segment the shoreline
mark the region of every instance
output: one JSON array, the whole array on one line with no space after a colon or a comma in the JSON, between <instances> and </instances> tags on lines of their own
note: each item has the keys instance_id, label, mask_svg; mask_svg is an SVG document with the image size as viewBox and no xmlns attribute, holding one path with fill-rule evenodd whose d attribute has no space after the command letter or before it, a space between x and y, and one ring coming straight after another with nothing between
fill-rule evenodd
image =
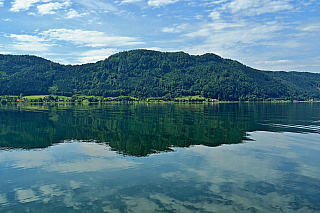
<instances>
[{"instance_id":1,"label":"shoreline","mask_svg":"<svg viewBox=\"0 0 320 213\"><path fill-rule=\"evenodd\" d=\"M53 103L62 104L66 103L81 104L89 104L94 103L98 104L109 103L162 103L287 103L310 102L320 102L320 100L315 99L303 100L297 100L275 99L271 99L261 100L263 99L251 100L223 101L216 99L207 98L199 96L189 96L174 98L155 97L143 98L139 98L128 96L109 97L95 96L87 96L83 95L68 97L69 96L53 95L43 95L17 96L8 95L4 96L0 96L0 104L13 103L29 103L33 104L38 103L38 104L45 103Z\"/></svg>"}]
</instances>

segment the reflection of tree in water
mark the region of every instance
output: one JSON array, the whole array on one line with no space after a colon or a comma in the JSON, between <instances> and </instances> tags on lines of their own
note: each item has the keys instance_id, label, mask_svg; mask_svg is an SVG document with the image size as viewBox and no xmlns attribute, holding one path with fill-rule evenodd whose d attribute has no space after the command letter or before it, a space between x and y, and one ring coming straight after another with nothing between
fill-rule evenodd
<instances>
[{"instance_id":1,"label":"reflection of tree in water","mask_svg":"<svg viewBox=\"0 0 320 213\"><path fill-rule=\"evenodd\" d=\"M108 142L111 147L120 153L137 156L145 156L152 153L170 151L170 147L188 147L192 145L218 146L222 144L230 144L241 143L245 138L246 132L258 130L281 131L289 131L277 126L264 124L292 124L299 121L302 125L307 125L305 118L318 120L320 116L315 109L315 105L305 104L245 104L216 104L212 105L194 104L160 104L106 105L76 106L63 107L55 106L24 106L20 107L8 106L1 106L0 115L1 122L0 127L0 146L7 148L23 148L27 149L44 148L65 139L77 139L88 140L93 139Z\"/></svg>"}]
</instances>

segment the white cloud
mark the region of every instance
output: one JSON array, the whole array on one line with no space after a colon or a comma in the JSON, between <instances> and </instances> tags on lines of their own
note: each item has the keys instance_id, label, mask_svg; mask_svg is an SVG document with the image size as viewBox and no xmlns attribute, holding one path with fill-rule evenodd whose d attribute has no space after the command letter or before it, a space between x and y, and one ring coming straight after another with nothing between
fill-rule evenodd
<instances>
[{"instance_id":1,"label":"white cloud","mask_svg":"<svg viewBox=\"0 0 320 213\"><path fill-rule=\"evenodd\" d=\"M134 3L144 1L142 0L122 0L121 3L122 4Z\"/></svg>"},{"instance_id":2,"label":"white cloud","mask_svg":"<svg viewBox=\"0 0 320 213\"><path fill-rule=\"evenodd\" d=\"M71 42L77 45L81 45L91 47L115 46L128 46L132 45L143 44L143 42L139 42L136 38L130 37L113 36L109 36L106 34L102 32L94 31L74 30L66 29L50 29L39 34L46 37L49 39Z\"/></svg>"},{"instance_id":3,"label":"white cloud","mask_svg":"<svg viewBox=\"0 0 320 213\"><path fill-rule=\"evenodd\" d=\"M21 51L36 52L45 52L49 50L49 45L44 45L40 43L23 42L18 42L20 43L13 44L12 47L13 49Z\"/></svg>"},{"instance_id":4,"label":"white cloud","mask_svg":"<svg viewBox=\"0 0 320 213\"><path fill-rule=\"evenodd\" d=\"M256 62L258 63L269 64L273 65L276 64L280 64L289 62L289 60L277 60L273 61L266 61Z\"/></svg>"},{"instance_id":5,"label":"white cloud","mask_svg":"<svg viewBox=\"0 0 320 213\"><path fill-rule=\"evenodd\" d=\"M83 16L84 15L86 14L80 14L76 11L74 9L70 9L68 13L67 12L67 16L66 19L70 19Z\"/></svg>"},{"instance_id":6,"label":"white cloud","mask_svg":"<svg viewBox=\"0 0 320 213\"><path fill-rule=\"evenodd\" d=\"M44 2L41 0L14 0L12 3L12 9L11 7L10 11L15 12L24 11L22 10L27 10L36 3L40 2Z\"/></svg>"},{"instance_id":7,"label":"white cloud","mask_svg":"<svg viewBox=\"0 0 320 213\"><path fill-rule=\"evenodd\" d=\"M202 15L195 15L195 19L199 19L200 20L204 18L204 16Z\"/></svg>"},{"instance_id":8,"label":"white cloud","mask_svg":"<svg viewBox=\"0 0 320 213\"><path fill-rule=\"evenodd\" d=\"M209 37L218 36L219 34L226 33L230 33L234 31L232 30L245 30L242 28L246 28L248 24L245 23L247 22L241 21L243 22L233 23L224 22L208 23L200 23L194 30L184 35L190 38L202 37L206 37L211 38ZM227 39L229 38L224 38Z\"/></svg>"},{"instance_id":9,"label":"white cloud","mask_svg":"<svg viewBox=\"0 0 320 213\"><path fill-rule=\"evenodd\" d=\"M42 38L36 37L38 36L23 35L11 34L10 37L15 39L19 41L26 42L37 42L44 41L44 39Z\"/></svg>"},{"instance_id":10,"label":"white cloud","mask_svg":"<svg viewBox=\"0 0 320 213\"><path fill-rule=\"evenodd\" d=\"M46 14L53 14L55 13L54 10L58 10L68 6L71 5L70 1L68 0L64 0L64 2L63 3L57 2L48 2L51 0L15 0L12 2L12 6L10 10L10 11L14 12L18 12L28 10L30 10L28 9L36 4L42 3L46 3L44 4L38 5L37 8L39 11L39 12L41 15Z\"/></svg>"},{"instance_id":11,"label":"white cloud","mask_svg":"<svg viewBox=\"0 0 320 213\"><path fill-rule=\"evenodd\" d=\"M4 2L3 4L4 0L0 0L0 6L1 8L4 4Z\"/></svg>"},{"instance_id":12,"label":"white cloud","mask_svg":"<svg viewBox=\"0 0 320 213\"><path fill-rule=\"evenodd\" d=\"M220 19L221 15L219 12L215 11L214 11L210 13L209 17L213 20L215 20Z\"/></svg>"},{"instance_id":13,"label":"white cloud","mask_svg":"<svg viewBox=\"0 0 320 213\"><path fill-rule=\"evenodd\" d=\"M162 29L162 32L173 33L179 33L186 30L188 26L188 24L183 24L181 25L180 25L172 27L166 27Z\"/></svg>"},{"instance_id":14,"label":"white cloud","mask_svg":"<svg viewBox=\"0 0 320 213\"><path fill-rule=\"evenodd\" d=\"M16 41L12 46L13 49L24 51L31 51L40 52L44 52L49 50L49 47L53 46L52 44L48 44L45 39L41 38L37 36L23 35L11 34L10 37L11 38L15 39Z\"/></svg>"},{"instance_id":15,"label":"white cloud","mask_svg":"<svg viewBox=\"0 0 320 213\"><path fill-rule=\"evenodd\" d=\"M281 1L275 0L277 1L271 0L234 0L232 1L227 3L222 6L221 9L229 11L234 14L237 13L242 13L247 16L258 15L266 13L272 13L280 11L288 10L292 10L294 7L290 4L290 0L285 0Z\"/></svg>"},{"instance_id":16,"label":"white cloud","mask_svg":"<svg viewBox=\"0 0 320 213\"><path fill-rule=\"evenodd\" d=\"M280 24L276 22L262 23L255 23L242 20L238 22L226 22L204 23L198 25L197 28L189 29L181 38L181 42L192 44L192 45L183 48L191 54L202 54L209 51L213 52L224 57L239 59L239 56L243 56L249 52L246 52L254 47L259 47L263 46L266 47L274 43L273 39L277 38L284 27ZM193 45L192 42L196 41Z\"/></svg>"},{"instance_id":17,"label":"white cloud","mask_svg":"<svg viewBox=\"0 0 320 213\"><path fill-rule=\"evenodd\" d=\"M303 26L300 27L299 30L304 31L312 32L316 31L320 31L320 24L318 23L313 23L311 24L310 24Z\"/></svg>"},{"instance_id":18,"label":"white cloud","mask_svg":"<svg viewBox=\"0 0 320 213\"><path fill-rule=\"evenodd\" d=\"M57 10L70 6L71 3L68 1L67 1L63 3L56 2L54 3L51 2L46 4L38 5L37 8L39 12L39 14L43 15L46 14L54 14L55 12L55 10Z\"/></svg>"},{"instance_id":19,"label":"white cloud","mask_svg":"<svg viewBox=\"0 0 320 213\"><path fill-rule=\"evenodd\" d=\"M148 3L149 6L152 7L159 7L164 6L169 4L173 4L181 0L149 0Z\"/></svg>"},{"instance_id":20,"label":"white cloud","mask_svg":"<svg viewBox=\"0 0 320 213\"><path fill-rule=\"evenodd\" d=\"M275 70L279 70L298 71L302 71L307 72L305 71L319 70L320 68L320 57L311 57L299 59L291 60L265 60L267 61L261 60L263 56L264 55L260 56L252 57L250 62L253 66L263 70L271 70L269 69ZM264 57L267 59L272 58L272 56L268 56L270 57ZM308 63L306 64L305 62L307 59Z\"/></svg>"},{"instance_id":21,"label":"white cloud","mask_svg":"<svg viewBox=\"0 0 320 213\"><path fill-rule=\"evenodd\" d=\"M109 49L104 49L92 50L84 52L80 54L80 58L77 60L81 63L92 63L96 62L100 60L103 60L107 58L111 55L116 53L120 51L119 50L114 48L107 48Z\"/></svg>"},{"instance_id":22,"label":"white cloud","mask_svg":"<svg viewBox=\"0 0 320 213\"><path fill-rule=\"evenodd\" d=\"M50 0L15 0L11 3L12 5L10 11L14 12L18 12L22 11L29 10L30 7L37 5L37 9L39 10L39 14L43 15L46 14L54 14L56 9L57 10L62 9L69 6L74 2L79 4L83 6L89 11L94 10L102 12L107 12L111 11L113 12L117 12L118 10L116 7L111 4L103 2L104 1L94 0L73 0L72 2L69 0L55 0L57 1L53 2ZM70 17L75 17L76 13L72 11L70 12L72 13L69 12ZM30 14L34 15L34 12ZM46 4L41 4L41 3L45 3ZM0 4L2 0L0 0Z\"/></svg>"},{"instance_id":23,"label":"white cloud","mask_svg":"<svg viewBox=\"0 0 320 213\"><path fill-rule=\"evenodd\" d=\"M210 4L219 4L230 1L228 0L217 0L215 1L207 3Z\"/></svg>"},{"instance_id":24,"label":"white cloud","mask_svg":"<svg viewBox=\"0 0 320 213\"><path fill-rule=\"evenodd\" d=\"M105 1L95 0L73 0L73 2L75 2L84 6L89 10L93 10L105 12L109 12L109 11L113 12L117 12L118 10L119 9L109 3L105 3Z\"/></svg>"},{"instance_id":25,"label":"white cloud","mask_svg":"<svg viewBox=\"0 0 320 213\"><path fill-rule=\"evenodd\" d=\"M36 16L37 14L33 12L29 12L28 15Z\"/></svg>"}]
</instances>

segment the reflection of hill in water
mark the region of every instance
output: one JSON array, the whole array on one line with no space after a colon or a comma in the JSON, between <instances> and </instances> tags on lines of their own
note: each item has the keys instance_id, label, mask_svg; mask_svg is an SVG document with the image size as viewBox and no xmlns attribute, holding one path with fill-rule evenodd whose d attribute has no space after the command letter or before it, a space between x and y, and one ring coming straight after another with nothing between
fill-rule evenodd
<instances>
[{"instance_id":1,"label":"reflection of hill in water","mask_svg":"<svg viewBox=\"0 0 320 213\"><path fill-rule=\"evenodd\" d=\"M200 144L208 146L218 146L222 144L232 144L241 143L245 138L247 132L259 130L270 131L314 132L320 133L317 123L310 123L310 120L319 121L320 117L318 108L320 104L299 103L293 104L251 104L243 103L241 104L190 104L165 104L101 105L58 107L60 106L15 106L3 105L0 109L0 146L6 148L23 148L27 149L44 148L63 140L72 138L86 140L93 139L108 142L112 149L124 154L139 156L145 156L152 153L170 150L170 147L187 147Z\"/></svg>"}]
</instances>

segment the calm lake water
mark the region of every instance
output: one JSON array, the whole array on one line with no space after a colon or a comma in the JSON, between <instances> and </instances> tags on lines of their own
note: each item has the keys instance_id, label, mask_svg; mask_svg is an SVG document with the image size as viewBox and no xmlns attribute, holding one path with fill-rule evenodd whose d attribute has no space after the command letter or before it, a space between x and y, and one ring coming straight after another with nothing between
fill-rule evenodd
<instances>
[{"instance_id":1,"label":"calm lake water","mask_svg":"<svg viewBox=\"0 0 320 213\"><path fill-rule=\"evenodd\" d=\"M234 104L112 104L83 106L79 105L0 105L0 212L320 212L320 103L238 103Z\"/></svg>"}]
</instances>

